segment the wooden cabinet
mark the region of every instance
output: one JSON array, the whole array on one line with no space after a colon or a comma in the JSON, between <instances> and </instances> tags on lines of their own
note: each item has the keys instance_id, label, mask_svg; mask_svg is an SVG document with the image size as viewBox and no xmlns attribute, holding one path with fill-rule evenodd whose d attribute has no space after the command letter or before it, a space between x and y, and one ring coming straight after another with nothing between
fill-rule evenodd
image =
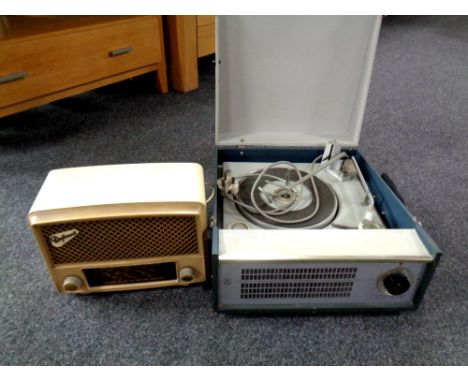
<instances>
[{"instance_id":1,"label":"wooden cabinet","mask_svg":"<svg viewBox=\"0 0 468 382\"><path fill-rule=\"evenodd\" d=\"M199 58L205 56L215 53L215 16L197 16L197 54Z\"/></svg>"},{"instance_id":2,"label":"wooden cabinet","mask_svg":"<svg viewBox=\"0 0 468 382\"><path fill-rule=\"evenodd\" d=\"M167 92L167 84L164 45L162 31L162 21L160 16L127 17L107 16L40 16L36 17L20 16L3 16L0 23L0 117L62 98L148 72L156 71L156 87L163 92Z\"/></svg>"},{"instance_id":3,"label":"wooden cabinet","mask_svg":"<svg viewBox=\"0 0 468 382\"><path fill-rule=\"evenodd\" d=\"M170 65L170 75L172 88L178 91L185 92L198 88L198 58L215 53L215 16L165 16L165 30L168 54Z\"/></svg>"}]
</instances>

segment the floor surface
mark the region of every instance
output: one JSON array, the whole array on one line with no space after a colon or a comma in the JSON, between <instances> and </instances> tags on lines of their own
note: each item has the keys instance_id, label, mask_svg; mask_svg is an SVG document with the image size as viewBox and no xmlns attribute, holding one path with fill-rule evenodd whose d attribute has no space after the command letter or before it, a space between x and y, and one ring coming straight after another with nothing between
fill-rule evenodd
<instances>
[{"instance_id":1,"label":"floor surface","mask_svg":"<svg viewBox=\"0 0 468 382\"><path fill-rule=\"evenodd\" d=\"M359 148L377 170L391 175L412 211L443 250L444 255L419 310L395 314L358 314L237 316L215 313L212 308L212 291L200 287L164 289L82 297L59 294L55 291L26 221L26 215L48 171L55 168L104 164L185 161L199 162L204 166L206 179L212 179L215 160L214 131L214 68L210 58L201 64L200 90L185 94L158 94L153 90L154 80L151 75L124 82L15 115L0 119L0 364L63 365L136 365L301 364L394 364L468 364L468 192L468 17L386 17L383 23Z\"/></svg>"}]
</instances>

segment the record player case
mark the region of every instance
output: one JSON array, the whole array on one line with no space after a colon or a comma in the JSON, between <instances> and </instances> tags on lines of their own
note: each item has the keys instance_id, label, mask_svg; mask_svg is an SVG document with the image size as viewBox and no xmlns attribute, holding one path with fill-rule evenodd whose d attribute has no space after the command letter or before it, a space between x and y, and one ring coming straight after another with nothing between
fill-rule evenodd
<instances>
[{"instance_id":1,"label":"record player case","mask_svg":"<svg viewBox=\"0 0 468 382\"><path fill-rule=\"evenodd\" d=\"M297 163L309 163L322 152L328 141L337 140L347 154L355 157L375 201L375 205L387 228L382 245L390 245L390 252L372 244L359 244L364 250L382 252L377 257L370 254L342 256L329 250L330 256L307 252L312 245L299 248L298 256L267 252L271 247L264 241L278 236L288 237L290 230L260 230L232 235L223 228L223 209L225 201L218 189L215 201L215 222L212 232L212 257L211 262L216 310L227 312L314 312L403 310L418 308L441 255L440 250L418 221L407 209L391 181L387 183L366 160L357 148L380 26L380 16L280 17L227 16L217 18L216 142L217 146L216 178L223 176L223 162L238 162L271 163L282 160ZM395 268L411 270L415 276L410 290L405 297L379 296L379 284L387 273ZM319 238L318 248L323 248L322 238L331 237L338 241L348 238L352 242L378 237L369 230L328 230L312 229L301 234L303 243ZM391 253L392 241L404 237L403 233L411 235L417 255ZM363 275L378 275L375 280L367 281L367 288L373 288L367 301L364 293L356 299L350 291L355 280L354 290L359 289L359 278ZM255 244L248 256L240 251L248 252L250 242Z\"/></svg>"}]
</instances>

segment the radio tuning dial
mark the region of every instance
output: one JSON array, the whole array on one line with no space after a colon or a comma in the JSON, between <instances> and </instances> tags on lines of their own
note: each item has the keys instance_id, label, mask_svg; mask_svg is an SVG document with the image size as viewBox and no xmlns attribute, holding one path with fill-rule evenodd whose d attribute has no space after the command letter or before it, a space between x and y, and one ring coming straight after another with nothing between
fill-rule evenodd
<instances>
[{"instance_id":1,"label":"radio tuning dial","mask_svg":"<svg viewBox=\"0 0 468 382\"><path fill-rule=\"evenodd\" d=\"M179 274L180 280L183 282L192 282L195 278L195 271L191 268L187 267L180 269Z\"/></svg>"},{"instance_id":2,"label":"radio tuning dial","mask_svg":"<svg viewBox=\"0 0 468 382\"><path fill-rule=\"evenodd\" d=\"M82 284L82 283L81 279L75 276L69 276L64 279L63 284L63 289L68 292L74 292L81 288Z\"/></svg>"}]
</instances>

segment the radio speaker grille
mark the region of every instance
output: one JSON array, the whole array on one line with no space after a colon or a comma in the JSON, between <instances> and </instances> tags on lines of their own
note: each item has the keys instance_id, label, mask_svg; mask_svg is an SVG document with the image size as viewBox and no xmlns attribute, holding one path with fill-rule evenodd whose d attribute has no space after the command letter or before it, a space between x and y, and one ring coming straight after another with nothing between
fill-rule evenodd
<instances>
[{"instance_id":1,"label":"radio speaker grille","mask_svg":"<svg viewBox=\"0 0 468 382\"><path fill-rule=\"evenodd\" d=\"M196 222L195 217L178 216L148 217L113 219L108 219L47 225L41 226L40 229L54 264L61 264L147 258L191 254L198 254L198 248ZM50 236L71 230L77 230L78 234L60 247L55 247L51 244Z\"/></svg>"},{"instance_id":2,"label":"radio speaker grille","mask_svg":"<svg viewBox=\"0 0 468 382\"><path fill-rule=\"evenodd\" d=\"M331 267L329 268L249 268L241 269L241 299L280 299L303 298L345 298L350 297L354 282L349 280L355 279L357 268L351 267ZM323 281L308 281L310 280L325 280Z\"/></svg>"}]
</instances>

